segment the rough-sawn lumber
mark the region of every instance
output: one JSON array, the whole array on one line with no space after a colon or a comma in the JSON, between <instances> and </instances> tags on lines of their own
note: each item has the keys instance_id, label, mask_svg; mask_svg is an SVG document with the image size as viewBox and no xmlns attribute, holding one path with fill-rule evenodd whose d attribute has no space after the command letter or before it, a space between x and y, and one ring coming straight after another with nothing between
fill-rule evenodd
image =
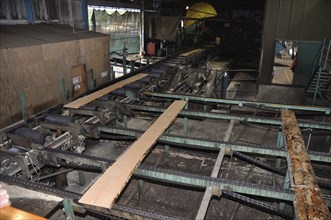
<instances>
[{"instance_id":1,"label":"rough-sawn lumber","mask_svg":"<svg viewBox=\"0 0 331 220\"><path fill-rule=\"evenodd\" d=\"M160 137L176 118L179 112L183 109L186 104L186 101L179 100L173 102L152 125L120 156L112 166L108 168L82 197L79 202L86 205L108 208L112 207L116 199L119 195L132 175L132 174L139 165L145 156Z\"/></svg>"}]
</instances>

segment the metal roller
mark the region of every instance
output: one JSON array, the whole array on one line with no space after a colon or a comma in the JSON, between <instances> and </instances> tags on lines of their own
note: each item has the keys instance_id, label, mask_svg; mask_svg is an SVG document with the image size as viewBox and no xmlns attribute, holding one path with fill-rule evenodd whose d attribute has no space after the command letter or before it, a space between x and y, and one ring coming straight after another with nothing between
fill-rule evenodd
<instances>
[{"instance_id":1,"label":"metal roller","mask_svg":"<svg viewBox=\"0 0 331 220\"><path fill-rule=\"evenodd\" d=\"M55 114L48 114L45 119L46 119L46 122L54 124L63 125L67 126L68 124L73 122L73 118L68 116L59 115Z\"/></svg>"},{"instance_id":2,"label":"metal roller","mask_svg":"<svg viewBox=\"0 0 331 220\"><path fill-rule=\"evenodd\" d=\"M90 104L83 106L82 109L95 111L99 109L100 109L100 105L91 103Z\"/></svg>"},{"instance_id":3,"label":"metal roller","mask_svg":"<svg viewBox=\"0 0 331 220\"><path fill-rule=\"evenodd\" d=\"M110 95L117 96L126 96L126 90L122 88L118 89L117 89L111 92Z\"/></svg>"},{"instance_id":4,"label":"metal roller","mask_svg":"<svg viewBox=\"0 0 331 220\"><path fill-rule=\"evenodd\" d=\"M30 128L24 127L22 127L15 130L15 134L21 136L34 142L38 144L44 145L42 144L44 144L47 137L50 136L49 134L41 132L41 131L34 130Z\"/></svg>"},{"instance_id":5,"label":"metal roller","mask_svg":"<svg viewBox=\"0 0 331 220\"><path fill-rule=\"evenodd\" d=\"M139 80L138 81L138 82L147 83L148 83L152 81L152 77L148 76L147 76Z\"/></svg>"},{"instance_id":6,"label":"metal roller","mask_svg":"<svg viewBox=\"0 0 331 220\"><path fill-rule=\"evenodd\" d=\"M134 90L138 90L142 88L143 84L144 83L138 82L133 82L135 83L131 83L125 86L125 88L133 89Z\"/></svg>"}]
</instances>

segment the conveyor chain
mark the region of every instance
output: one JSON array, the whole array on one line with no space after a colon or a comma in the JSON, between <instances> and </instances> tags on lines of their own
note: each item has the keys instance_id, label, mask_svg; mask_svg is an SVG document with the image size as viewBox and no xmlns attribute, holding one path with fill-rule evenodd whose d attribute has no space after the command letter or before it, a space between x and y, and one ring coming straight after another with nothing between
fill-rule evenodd
<instances>
[{"instance_id":1,"label":"conveyor chain","mask_svg":"<svg viewBox=\"0 0 331 220\"><path fill-rule=\"evenodd\" d=\"M281 217L285 219L289 219L289 220L293 219L293 215L292 215L289 213L282 210L279 210L273 206L264 202L261 202L257 200L247 197L237 193L235 193L228 191L222 191L222 196L228 199L239 202L250 207L252 207L270 214L276 215Z\"/></svg>"},{"instance_id":2,"label":"conveyor chain","mask_svg":"<svg viewBox=\"0 0 331 220\"><path fill-rule=\"evenodd\" d=\"M177 171L160 168L149 167L149 166L144 165L140 165L138 169L151 171L168 174L174 174L172 175L187 177L196 179L207 180L214 183L221 183L229 185L243 185L250 186L256 188L264 189L288 193L293 193L291 190L287 189L273 188L275 187L264 186L253 184L247 183L243 183L239 181L222 179L220 178L213 178L209 176L204 176L193 174ZM96 161L101 161L106 162L110 164L114 163L115 161L104 158L88 155L71 152L52 149L45 149L48 151L60 153L67 155L75 156L76 159L79 160L79 158L90 159ZM139 176L143 178L145 178L146 177L140 175L134 174L135 176Z\"/></svg>"},{"instance_id":3,"label":"conveyor chain","mask_svg":"<svg viewBox=\"0 0 331 220\"><path fill-rule=\"evenodd\" d=\"M233 156L237 157L242 160L250 163L255 165L256 166L266 170L269 171L273 172L280 175L285 176L286 174L286 170L283 170L269 164L260 160L244 154L239 152L233 152Z\"/></svg>"},{"instance_id":4,"label":"conveyor chain","mask_svg":"<svg viewBox=\"0 0 331 220\"><path fill-rule=\"evenodd\" d=\"M75 163L63 161L59 161L58 163L62 166L64 167L71 168L77 170L81 170L89 172L101 173L102 172L102 168L98 166L92 165L83 164L79 164L79 165Z\"/></svg>"},{"instance_id":5,"label":"conveyor chain","mask_svg":"<svg viewBox=\"0 0 331 220\"><path fill-rule=\"evenodd\" d=\"M8 183L11 183L15 185L21 186L28 189L40 191L50 193L50 194L64 198L70 198L74 200L78 200L80 197L80 195L79 194L67 191L54 188L44 184L27 180L15 177L10 176L5 174L0 173L0 177L1 181Z\"/></svg>"}]
</instances>

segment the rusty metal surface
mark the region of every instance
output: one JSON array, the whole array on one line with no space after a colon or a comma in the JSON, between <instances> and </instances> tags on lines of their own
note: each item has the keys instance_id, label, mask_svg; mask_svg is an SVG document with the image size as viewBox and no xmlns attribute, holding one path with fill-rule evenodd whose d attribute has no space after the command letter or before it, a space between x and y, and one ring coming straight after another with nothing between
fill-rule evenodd
<instances>
[{"instance_id":1,"label":"rusty metal surface","mask_svg":"<svg viewBox=\"0 0 331 220\"><path fill-rule=\"evenodd\" d=\"M282 113L282 117L283 129L285 136L292 167L292 173L296 197L295 206L297 217L299 220L314 219L323 220L327 220L331 219L330 213L322 197L322 194L315 177L314 171L310 162L309 158L304 141L303 140L301 132L297 124L297 121L295 115L292 111L288 110L284 110Z\"/></svg>"}]
</instances>

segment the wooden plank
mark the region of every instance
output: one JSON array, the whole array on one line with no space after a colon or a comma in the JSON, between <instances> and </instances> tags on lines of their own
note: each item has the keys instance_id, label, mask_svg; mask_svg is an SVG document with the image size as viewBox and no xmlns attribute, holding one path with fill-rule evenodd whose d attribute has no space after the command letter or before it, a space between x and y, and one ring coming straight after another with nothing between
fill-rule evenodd
<instances>
[{"instance_id":1,"label":"wooden plank","mask_svg":"<svg viewBox=\"0 0 331 220\"><path fill-rule=\"evenodd\" d=\"M92 186L82 197L79 202L87 205L108 208L112 207L116 199L123 189L130 178L132 174L139 165L154 144L176 118L179 112L183 109L187 102L181 100L177 100L171 104L153 124L146 130L142 136L131 145L116 161L112 166L105 171L105 172Z\"/></svg>"},{"instance_id":2,"label":"wooden plank","mask_svg":"<svg viewBox=\"0 0 331 220\"><path fill-rule=\"evenodd\" d=\"M200 207L197 214L195 219L197 220L201 220L205 219L206 212L207 212L211 197L213 196L213 191L211 186L208 186L205 191L203 198L201 202Z\"/></svg>"},{"instance_id":3,"label":"wooden plank","mask_svg":"<svg viewBox=\"0 0 331 220\"><path fill-rule=\"evenodd\" d=\"M213 190L212 186L208 186L205 191L202 202L201 203L198 212L196 216L196 220L199 220L204 219L207 212L210 200L213 194L212 192ZM217 178L225 155L225 150L223 149L222 148L219 152L218 156L216 161L212 172L211 177L216 178ZM230 120L227 131L225 132L225 136L223 139L225 142L229 141L231 136L233 127L235 122L234 120Z\"/></svg>"},{"instance_id":4,"label":"wooden plank","mask_svg":"<svg viewBox=\"0 0 331 220\"><path fill-rule=\"evenodd\" d=\"M82 106L87 104L92 101L105 95L115 90L123 87L126 85L136 81L148 75L146 74L140 73L142 74L138 74L126 79L109 86L105 88L88 95L78 99L63 106L66 108L74 108L76 109Z\"/></svg>"},{"instance_id":5,"label":"wooden plank","mask_svg":"<svg viewBox=\"0 0 331 220\"><path fill-rule=\"evenodd\" d=\"M0 219L3 220L15 220L19 219L24 220L46 220L46 218L41 217L25 211L9 206L0 209Z\"/></svg>"},{"instance_id":6,"label":"wooden plank","mask_svg":"<svg viewBox=\"0 0 331 220\"><path fill-rule=\"evenodd\" d=\"M295 192L296 198L294 203L297 219L301 220L318 219L331 219L331 216L327 206L324 200L316 179L313 168L310 161L303 138L294 113L289 110L283 110L282 115L283 131L285 135L288 151L290 159L289 165L292 167L293 185Z\"/></svg>"}]
</instances>

